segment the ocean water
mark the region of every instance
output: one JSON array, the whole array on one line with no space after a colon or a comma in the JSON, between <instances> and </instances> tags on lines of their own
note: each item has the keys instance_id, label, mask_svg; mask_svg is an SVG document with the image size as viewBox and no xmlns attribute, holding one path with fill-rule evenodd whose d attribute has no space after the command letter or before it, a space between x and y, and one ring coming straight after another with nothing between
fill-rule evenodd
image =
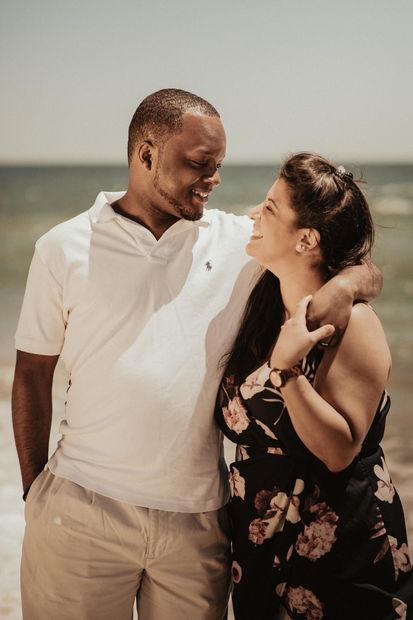
<instances>
[{"instance_id":1,"label":"ocean water","mask_svg":"<svg viewBox=\"0 0 413 620\"><path fill-rule=\"evenodd\" d=\"M100 190L121 190L127 186L127 168L119 166L55 167L0 167L0 470L0 617L19 618L18 587L18 562L23 523L18 467L11 430L9 401L14 359L13 337L35 240L54 225L89 208ZM393 365L389 388L393 403L384 444L390 470L403 501L411 542L413 540L413 419L411 402L413 397L413 322L412 318L413 282L413 165L382 165L347 166L357 175L361 175L366 182L365 191L371 207L376 225L376 242L373 257L385 276L383 291L374 304L384 326L392 353ZM222 168L222 185L215 190L208 206L240 214L261 201L274 178L276 170L274 166L228 165ZM64 384L60 370L57 377L56 410L60 409L59 384ZM57 431L55 424L52 441L56 441Z\"/></svg>"}]
</instances>

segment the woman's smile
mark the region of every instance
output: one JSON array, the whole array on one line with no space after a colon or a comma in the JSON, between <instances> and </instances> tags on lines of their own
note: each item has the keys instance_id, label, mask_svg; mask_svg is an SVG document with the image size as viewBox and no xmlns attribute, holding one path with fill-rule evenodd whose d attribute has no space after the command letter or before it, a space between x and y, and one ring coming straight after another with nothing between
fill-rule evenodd
<instances>
[{"instance_id":1,"label":"woman's smile","mask_svg":"<svg viewBox=\"0 0 413 620\"><path fill-rule=\"evenodd\" d=\"M250 238L251 240L263 238L263 234L261 232L254 229L252 233Z\"/></svg>"}]
</instances>

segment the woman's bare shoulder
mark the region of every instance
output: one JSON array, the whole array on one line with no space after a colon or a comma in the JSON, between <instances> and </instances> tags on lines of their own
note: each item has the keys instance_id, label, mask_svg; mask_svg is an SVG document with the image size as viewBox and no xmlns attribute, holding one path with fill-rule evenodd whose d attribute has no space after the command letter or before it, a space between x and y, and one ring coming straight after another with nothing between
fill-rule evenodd
<instances>
[{"instance_id":1,"label":"woman's bare shoulder","mask_svg":"<svg viewBox=\"0 0 413 620\"><path fill-rule=\"evenodd\" d=\"M362 371L371 377L376 373L388 375L391 365L391 355L382 324L377 314L369 304L359 303L353 307L348 325L341 340L332 356L331 364L345 365L357 371Z\"/></svg>"},{"instance_id":2,"label":"woman's bare shoulder","mask_svg":"<svg viewBox=\"0 0 413 620\"><path fill-rule=\"evenodd\" d=\"M382 347L384 352L389 351L387 341L382 324L376 312L371 305L364 303L358 303L353 306L348 325L343 337L342 342L345 346L350 344L363 343L367 346L374 346Z\"/></svg>"}]
</instances>

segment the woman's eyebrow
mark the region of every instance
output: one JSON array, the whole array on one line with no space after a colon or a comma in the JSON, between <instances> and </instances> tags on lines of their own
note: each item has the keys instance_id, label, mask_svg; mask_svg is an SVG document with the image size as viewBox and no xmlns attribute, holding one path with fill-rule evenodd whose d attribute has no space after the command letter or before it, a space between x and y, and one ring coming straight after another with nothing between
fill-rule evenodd
<instances>
[{"instance_id":1,"label":"woman's eyebrow","mask_svg":"<svg viewBox=\"0 0 413 620\"><path fill-rule=\"evenodd\" d=\"M277 207L277 204L276 203L272 198L268 197L265 199L270 202L276 207Z\"/></svg>"}]
</instances>

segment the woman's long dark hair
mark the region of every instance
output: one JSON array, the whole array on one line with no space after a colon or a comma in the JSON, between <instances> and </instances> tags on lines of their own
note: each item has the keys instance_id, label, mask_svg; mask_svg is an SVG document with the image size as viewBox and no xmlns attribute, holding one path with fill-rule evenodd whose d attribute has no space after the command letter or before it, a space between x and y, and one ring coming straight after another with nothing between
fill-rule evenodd
<instances>
[{"instance_id":1,"label":"woman's long dark hair","mask_svg":"<svg viewBox=\"0 0 413 620\"><path fill-rule=\"evenodd\" d=\"M235 340L233 347L226 360L226 375L232 375L239 379L243 379L255 368L268 357L284 319L284 308L280 292L280 284L278 279L272 272L265 270L259 278L248 299L239 331Z\"/></svg>"},{"instance_id":2,"label":"woman's long dark hair","mask_svg":"<svg viewBox=\"0 0 413 620\"><path fill-rule=\"evenodd\" d=\"M332 277L346 267L359 264L370 254L374 238L374 228L368 205L364 196L351 174L318 155L304 152L291 156L282 167L279 175L287 184L290 192L291 206L295 212L297 228L314 228L320 232L320 246L322 257L321 270L326 280ZM272 272L265 270L259 279L248 299L239 331L231 351L224 359L227 376L233 375L237 380L242 380L268 358L285 317L285 311L281 297L279 280Z\"/></svg>"}]
</instances>

